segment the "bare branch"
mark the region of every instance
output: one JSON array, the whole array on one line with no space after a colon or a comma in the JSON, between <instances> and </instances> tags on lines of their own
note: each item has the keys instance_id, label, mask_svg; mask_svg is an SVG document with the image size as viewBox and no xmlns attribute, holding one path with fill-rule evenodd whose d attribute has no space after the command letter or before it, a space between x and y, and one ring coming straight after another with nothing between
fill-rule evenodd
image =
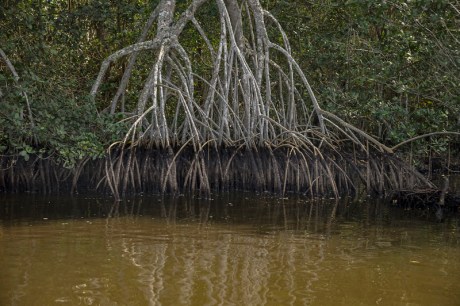
<instances>
[{"instance_id":1,"label":"bare branch","mask_svg":"<svg viewBox=\"0 0 460 306\"><path fill-rule=\"evenodd\" d=\"M451 135L460 136L460 133L458 132L452 132L446 131L444 132L435 132L421 135L411 138L400 143L392 147L391 149L394 151L398 148L408 143L412 142L416 140L433 136L438 136L440 135L447 136Z\"/></svg>"},{"instance_id":2,"label":"bare branch","mask_svg":"<svg viewBox=\"0 0 460 306\"><path fill-rule=\"evenodd\" d=\"M3 50L0 47L0 55L3 59L7 65L13 75L15 81L18 82L19 82L19 76L11 62Z\"/></svg>"},{"instance_id":3,"label":"bare branch","mask_svg":"<svg viewBox=\"0 0 460 306\"><path fill-rule=\"evenodd\" d=\"M122 57L139 51L157 49L160 45L162 39L155 38L155 39L148 41L137 43L124 48L114 53L105 59L101 65L100 71L95 81L91 90L90 94L94 99L95 97L110 64L110 63L115 61Z\"/></svg>"},{"instance_id":4,"label":"bare branch","mask_svg":"<svg viewBox=\"0 0 460 306\"><path fill-rule=\"evenodd\" d=\"M12 64L8 57L2 49L0 47L0 55L3 59L7 65L13 75L13 77L16 83L20 86L19 81L19 76L16 70ZM32 114L31 105L27 94L26 91L21 88L21 92L23 96L25 99L30 122L33 130L35 128L35 124L34 119Z\"/></svg>"},{"instance_id":5,"label":"bare branch","mask_svg":"<svg viewBox=\"0 0 460 306\"><path fill-rule=\"evenodd\" d=\"M118 101L121 95L124 94L126 88L133 68L137 58L138 52L133 52L130 57L129 62L124 72L122 79L115 95L111 102L110 114L114 114ZM144 42L147 36L149 31L157 17L159 12L160 6L157 6L150 16L144 28L138 41L138 43Z\"/></svg>"},{"instance_id":6,"label":"bare branch","mask_svg":"<svg viewBox=\"0 0 460 306\"><path fill-rule=\"evenodd\" d=\"M347 128L357 133L375 145L380 149L381 149L387 153L393 154L393 149L388 147L383 144L363 131L346 122L337 116L331 113L321 109L321 113L337 121L342 125Z\"/></svg>"}]
</instances>

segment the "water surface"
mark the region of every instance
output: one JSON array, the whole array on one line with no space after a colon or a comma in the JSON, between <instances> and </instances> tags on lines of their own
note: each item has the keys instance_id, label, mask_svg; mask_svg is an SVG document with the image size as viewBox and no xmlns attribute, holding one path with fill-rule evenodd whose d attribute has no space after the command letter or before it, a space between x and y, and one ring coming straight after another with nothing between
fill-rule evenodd
<instances>
[{"instance_id":1,"label":"water surface","mask_svg":"<svg viewBox=\"0 0 460 306\"><path fill-rule=\"evenodd\" d=\"M460 234L458 217L454 216L439 224L430 213L404 211L377 201L310 201L304 198L280 199L271 195L218 195L211 201L185 197L174 198L148 197L115 203L109 198L14 196L1 196L0 201L0 305L460 305Z\"/></svg>"}]
</instances>

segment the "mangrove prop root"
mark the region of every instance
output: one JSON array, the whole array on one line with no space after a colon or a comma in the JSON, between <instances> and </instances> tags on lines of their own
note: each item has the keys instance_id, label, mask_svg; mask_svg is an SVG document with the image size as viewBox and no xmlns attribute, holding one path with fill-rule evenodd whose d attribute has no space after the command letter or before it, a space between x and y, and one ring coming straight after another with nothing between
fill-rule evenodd
<instances>
[{"instance_id":1,"label":"mangrove prop root","mask_svg":"<svg viewBox=\"0 0 460 306\"><path fill-rule=\"evenodd\" d=\"M335 197L344 191L352 193L357 185L355 177L365 181L367 191L383 193L392 188L402 188L409 181L415 186L422 183L431 184L418 177L414 180L407 179L416 171L408 167L394 168L401 163L391 162L393 150L366 133L333 114L322 109L304 73L292 55L289 41L286 34L274 16L262 8L258 0L193 0L182 13L176 11L176 0L161 0L147 21L137 42L117 51L105 59L91 91L91 96L96 100L99 89L112 62L126 60L127 65L116 93L108 107L113 115L118 110L125 111L125 106L119 106L120 97L128 90L128 82L135 69L150 69L136 102L131 107L131 125L124 139L110 147L105 169L105 184L117 198L132 190L163 192L199 191L206 194L212 190L245 189L269 190L284 194L293 189L314 196L329 193ZM197 62L183 46L181 33L186 26L203 40L202 60L211 64L206 68ZM220 30L219 35L212 40L198 12L204 4L216 6L215 20L206 19L206 23L213 22ZM151 62L136 67L140 52L152 53ZM347 156L351 144L355 148L354 159ZM275 40L271 38L272 33L278 33Z\"/></svg>"},{"instance_id":2,"label":"mangrove prop root","mask_svg":"<svg viewBox=\"0 0 460 306\"><path fill-rule=\"evenodd\" d=\"M362 181L366 186L367 192L384 193L388 190L432 186L413 169L392 156L393 150L361 130L321 108L304 72L292 55L289 40L276 18L261 7L259 0L192 0L184 11L176 12L176 0L161 0L150 16L137 42L113 53L104 60L89 95L95 100L112 62L126 60L126 68L115 95L107 107L112 115L118 112L131 114L126 120L131 124L124 138L109 147L103 166L100 161L83 162L73 171L46 162L38 167L23 160L14 160L24 166L1 169L1 188L10 190L44 188L43 192L50 192L59 184L74 191L82 185L98 186L111 192L117 199L130 192L198 192L209 195L212 190L229 190L233 189L271 191L283 194L294 191L313 196L328 195L338 197L341 193L354 193ZM202 39L203 47L202 60L209 65L202 65L184 48L182 31L186 28ZM215 6L215 20L208 13L206 23L213 23L221 32L211 39L198 13L204 4ZM136 69L147 72L145 80L136 90L129 88L130 80ZM139 91L137 101L121 105L122 97L128 90ZM33 176L22 174L28 167L32 167ZM141 52L148 52L149 56L141 57ZM12 162L6 158L1 163ZM140 65L139 58L145 59Z\"/></svg>"},{"instance_id":3,"label":"mangrove prop root","mask_svg":"<svg viewBox=\"0 0 460 306\"><path fill-rule=\"evenodd\" d=\"M263 192L265 191L285 195L292 192L312 197L338 197L342 195L351 195L360 192L360 186L369 185L367 193L382 194L390 193L395 190L413 190L433 187L422 177L414 176L413 170L393 156L380 154L366 155L339 154L330 150L324 150L320 153L287 144L283 146L250 148L244 146L230 147L217 147L214 143L209 143L197 153L192 145L182 147L163 149L154 149L140 146L130 147L114 146L106 159L82 161L76 170L67 169L49 159L32 159L28 160L0 157L0 190L14 192L52 193L56 192L95 191L113 194L118 199L124 195L138 193L193 193L198 192L204 197L213 192L240 190Z\"/></svg>"}]
</instances>

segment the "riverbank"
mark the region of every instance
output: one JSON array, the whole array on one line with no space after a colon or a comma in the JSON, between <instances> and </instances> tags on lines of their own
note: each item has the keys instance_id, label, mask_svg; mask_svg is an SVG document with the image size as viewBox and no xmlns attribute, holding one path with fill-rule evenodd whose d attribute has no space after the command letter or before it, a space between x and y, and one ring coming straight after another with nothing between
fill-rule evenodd
<instances>
[{"instance_id":1,"label":"riverbank","mask_svg":"<svg viewBox=\"0 0 460 306\"><path fill-rule=\"evenodd\" d=\"M176 196L183 195L209 198L222 193L247 191L253 194L274 194L282 198L296 196L308 199L343 197L351 196L358 199L367 197L384 198L392 205L409 211L413 211L432 217L438 209L443 214L438 217L438 221L443 221L446 217L460 213L460 176L453 174L449 175L449 184L445 187L445 181L438 172L432 173L431 185L416 185L416 179L408 172L396 172L394 168L385 168L385 162L396 166L403 165L402 161L393 158L367 161L356 157L356 165L341 159L341 177L335 174L333 182L329 177L324 175L328 169L328 165L315 160L299 165L299 157L287 157L287 152L278 151L272 155L241 151L233 152L229 150L220 152L218 157L212 152L203 152L201 159L195 160L191 151L182 150L182 154L171 155L167 152L137 150L134 155L129 152L118 152L113 160L105 159L88 159L78 162L74 168L69 169L49 158L45 159L32 155L27 161L19 156L1 159L2 165L0 172L0 192L7 194L24 194L59 195L80 194L114 196L115 200L120 200L114 193L108 175L118 175L117 188L124 188L121 198L139 195L149 195L160 194ZM193 163L198 164L199 160L205 166L209 189L206 193L200 190L200 176L192 177L190 170ZM339 166L340 159L329 159L329 162ZM301 177L299 172L309 169L308 176ZM175 178L176 189L172 188L171 178ZM175 176L167 175L172 168L175 172ZM127 168L128 163L133 166Z\"/></svg>"},{"instance_id":2,"label":"riverbank","mask_svg":"<svg viewBox=\"0 0 460 306\"><path fill-rule=\"evenodd\" d=\"M264 146L249 148L245 146L236 146L218 147L207 145L197 150L191 146L163 149L135 147L131 149L123 147L112 149L105 158L93 159L80 159L73 168L68 168L51 157L45 158L31 154L26 160L21 156L0 156L0 191L18 193L22 192L47 194L52 193L66 193L89 192L111 193L118 198L128 194L140 194L167 193L171 194L190 193L206 194L236 190L260 192L269 192L279 194L295 193L314 198L319 197L340 197L345 195L366 194L377 196L387 195L400 190L432 189L437 187L409 165L395 156L378 152L364 154L359 151L333 150L322 148L322 152L308 148L288 146Z\"/></svg>"}]
</instances>

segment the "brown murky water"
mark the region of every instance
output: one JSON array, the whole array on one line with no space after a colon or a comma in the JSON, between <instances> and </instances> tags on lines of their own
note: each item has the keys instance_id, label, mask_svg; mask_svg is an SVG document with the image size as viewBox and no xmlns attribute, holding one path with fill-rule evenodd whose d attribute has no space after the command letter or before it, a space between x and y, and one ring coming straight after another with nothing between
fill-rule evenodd
<instances>
[{"instance_id":1,"label":"brown murky water","mask_svg":"<svg viewBox=\"0 0 460 306\"><path fill-rule=\"evenodd\" d=\"M176 199L144 198L113 204L110 199L18 196L0 196L0 305L460 305L460 223L457 215L437 224L433 216L424 212L409 212L396 209L379 202L359 202L343 201L336 206L331 201L310 202L305 199L282 200L267 196L220 196L211 201L181 197Z\"/></svg>"}]
</instances>

